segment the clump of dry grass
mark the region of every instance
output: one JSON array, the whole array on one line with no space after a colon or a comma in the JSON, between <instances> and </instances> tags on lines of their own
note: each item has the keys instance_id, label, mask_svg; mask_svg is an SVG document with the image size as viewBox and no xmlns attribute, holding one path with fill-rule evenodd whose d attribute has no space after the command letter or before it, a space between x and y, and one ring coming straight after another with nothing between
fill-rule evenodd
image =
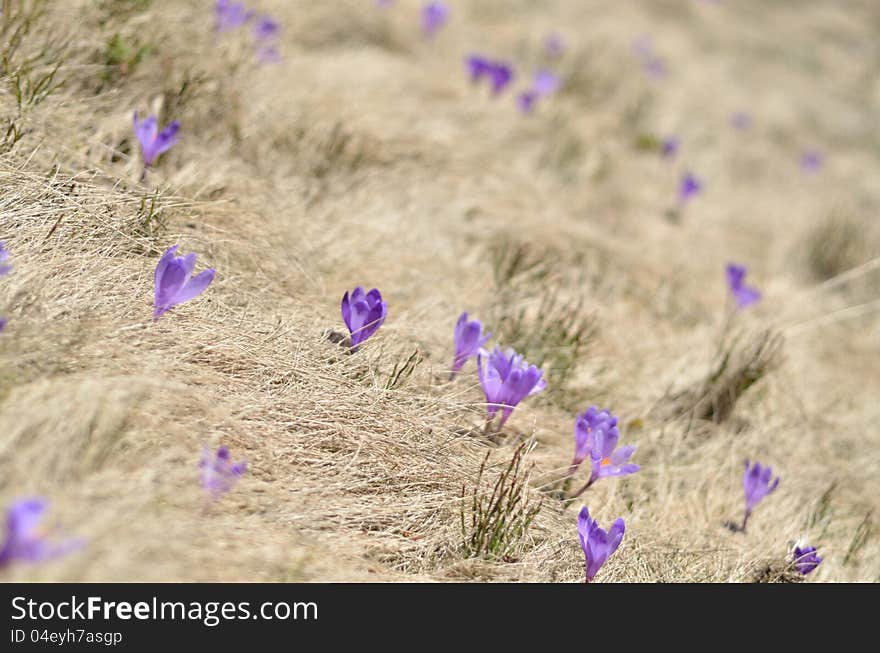
<instances>
[{"instance_id":1,"label":"clump of dry grass","mask_svg":"<svg viewBox=\"0 0 880 653\"><path fill-rule=\"evenodd\" d=\"M484 488L483 477L492 452L487 452L478 472L470 498L466 494L466 485L462 486L461 526L464 556L482 556L514 562L522 549L531 524L542 508L542 500L534 501L529 490L530 476L533 466L524 469L524 458L533 447L533 443L525 442L516 447L508 463L502 467L494 482ZM470 509L467 515L466 504Z\"/></svg>"},{"instance_id":2,"label":"clump of dry grass","mask_svg":"<svg viewBox=\"0 0 880 653\"><path fill-rule=\"evenodd\" d=\"M880 242L877 229L866 219L850 212L837 209L809 231L804 240L803 247L804 255L810 274L819 281L826 281L857 267L875 257L880 255Z\"/></svg>"},{"instance_id":3,"label":"clump of dry grass","mask_svg":"<svg viewBox=\"0 0 880 653\"><path fill-rule=\"evenodd\" d=\"M738 401L749 389L782 363L783 339L782 334L771 331L764 331L750 336L735 336L720 345L716 358L708 374L695 387L675 393L668 398L666 408L671 407L676 415L691 415L699 419L722 423L730 418Z\"/></svg>"}]
</instances>

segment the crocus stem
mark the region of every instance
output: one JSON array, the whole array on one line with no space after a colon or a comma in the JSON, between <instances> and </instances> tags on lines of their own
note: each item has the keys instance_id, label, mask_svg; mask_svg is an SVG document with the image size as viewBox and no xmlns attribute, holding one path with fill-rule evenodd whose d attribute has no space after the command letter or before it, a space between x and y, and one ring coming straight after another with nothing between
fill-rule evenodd
<instances>
[{"instance_id":1,"label":"crocus stem","mask_svg":"<svg viewBox=\"0 0 880 653\"><path fill-rule=\"evenodd\" d=\"M740 529L741 532L745 533L748 519L750 515L751 514L747 511L744 516L744 518L741 526Z\"/></svg>"},{"instance_id":2,"label":"crocus stem","mask_svg":"<svg viewBox=\"0 0 880 653\"><path fill-rule=\"evenodd\" d=\"M594 483L596 479L591 475L590 479L573 495L569 498L572 499L577 498L584 492Z\"/></svg>"}]
</instances>

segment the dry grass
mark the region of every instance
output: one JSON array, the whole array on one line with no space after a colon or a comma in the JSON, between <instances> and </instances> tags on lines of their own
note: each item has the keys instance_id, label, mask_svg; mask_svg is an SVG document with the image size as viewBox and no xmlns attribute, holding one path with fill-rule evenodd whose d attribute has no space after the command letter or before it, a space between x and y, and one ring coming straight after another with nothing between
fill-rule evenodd
<instances>
[{"instance_id":1,"label":"dry grass","mask_svg":"<svg viewBox=\"0 0 880 653\"><path fill-rule=\"evenodd\" d=\"M640 474L599 482L582 497L602 525L624 516L628 534L598 581L790 581L785 558L799 537L818 547L825 560L809 581L879 581L880 549L875 523L880 505L880 326L875 283L847 293L852 281L876 272L875 224L880 200L876 133L879 11L873 2L610 3L588 0L455 3L455 19L432 45L418 38L413 0L381 13L368 1L254 1L284 25L283 64L255 68L244 33L218 42L211 30L210 2L4 0L0 100L0 239L7 241L16 271L0 280L0 312L11 319L0 341L0 503L35 492L51 499L53 524L88 541L84 551L44 565L11 567L4 580L298 580L579 581L584 571L575 528L579 503L566 505L554 491L571 458L574 414L596 403L621 416L622 442L636 444ZM549 388L517 408L499 445L482 435L483 401L472 364L451 384L452 327L464 309L548 365ZM535 441L522 463L538 513L504 545L512 555L468 557L462 547L461 488L474 489L487 451L492 462L486 492L522 442ZM529 119L518 115L509 96L494 103L468 86L460 59L472 49L515 59L525 75L541 61L541 40L561 28L572 49L558 64L569 83ZM706 386L727 320L722 269L728 260L746 262L765 299L736 318L737 333L782 333L786 356L746 357ZM173 242L219 272L208 292L151 323L152 275L159 254ZM390 308L386 324L353 356L325 337L342 326L337 306L344 291L358 284L380 288ZM133 109L182 121L182 139L142 184L130 122ZM208 508L196 476L201 445L224 442L250 471L229 495ZM755 512L746 536L723 526L742 517L742 462L746 457L773 465L783 482ZM640 34L651 34L671 73L660 83L644 78L629 48ZM673 223L665 218L684 168L706 179L706 191ZM817 247L818 227L842 205L858 210L832 249ZM680 157L670 164L637 144L675 132L683 139ZM806 178L797 167L801 149L819 145L829 157L822 173ZM714 390L695 398L696 411L669 410L671 389ZM731 130L726 118L740 108L753 113L752 132Z\"/></svg>"}]
</instances>

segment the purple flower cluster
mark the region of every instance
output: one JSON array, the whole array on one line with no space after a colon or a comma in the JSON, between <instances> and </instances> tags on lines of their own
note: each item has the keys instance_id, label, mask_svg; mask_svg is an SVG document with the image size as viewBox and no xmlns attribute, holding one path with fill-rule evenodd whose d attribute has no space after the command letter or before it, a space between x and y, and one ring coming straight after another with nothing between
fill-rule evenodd
<instances>
[{"instance_id":1,"label":"purple flower cluster","mask_svg":"<svg viewBox=\"0 0 880 653\"><path fill-rule=\"evenodd\" d=\"M518 404L524 399L545 389L547 381L542 378L543 372L535 366L528 363L523 356L510 349L502 350L497 346L491 353L481 351L477 356L477 362L479 379L486 398L488 417L491 422L494 418L497 412L501 410L501 417L498 428L502 428Z\"/></svg>"},{"instance_id":2,"label":"purple flower cluster","mask_svg":"<svg viewBox=\"0 0 880 653\"><path fill-rule=\"evenodd\" d=\"M556 92L560 86L560 81L558 77L551 72L546 70L540 70L535 75L532 85L528 90L524 91L518 96L517 100L520 110L524 113L531 113L537 101L550 95Z\"/></svg>"},{"instance_id":3,"label":"purple flower cluster","mask_svg":"<svg viewBox=\"0 0 880 653\"><path fill-rule=\"evenodd\" d=\"M515 78L514 70L510 64L503 61L490 59L481 55L471 54L464 60L472 83L478 84L485 80L489 82L493 97L500 95L504 90Z\"/></svg>"},{"instance_id":4,"label":"purple flower cluster","mask_svg":"<svg viewBox=\"0 0 880 653\"><path fill-rule=\"evenodd\" d=\"M639 465L628 462L637 447L631 446L617 447L619 438L618 419L607 410L600 410L595 406L591 406L588 410L578 417L575 424L575 451L569 474L574 474L585 459L589 458L591 463L590 476L582 488L573 495L577 497L599 479L609 477L630 475L640 470Z\"/></svg>"},{"instance_id":5,"label":"purple flower cluster","mask_svg":"<svg viewBox=\"0 0 880 653\"><path fill-rule=\"evenodd\" d=\"M255 11L246 9L244 3L230 0L217 0L215 7L215 29L219 32L228 32L239 28L246 24L254 15Z\"/></svg>"},{"instance_id":6,"label":"purple flower cluster","mask_svg":"<svg viewBox=\"0 0 880 653\"><path fill-rule=\"evenodd\" d=\"M435 1L431 1L424 4L421 11L421 26L423 34L428 38L433 38L446 24L449 19L450 11L449 7L445 2Z\"/></svg>"},{"instance_id":7,"label":"purple flower cluster","mask_svg":"<svg viewBox=\"0 0 880 653\"><path fill-rule=\"evenodd\" d=\"M205 445L199 465L202 485L212 500L216 501L230 490L245 473L247 466L246 460L236 463L232 463L230 450L225 446L220 446L214 454Z\"/></svg>"},{"instance_id":8,"label":"purple flower cluster","mask_svg":"<svg viewBox=\"0 0 880 653\"><path fill-rule=\"evenodd\" d=\"M266 14L257 15L255 10L247 9L243 2L233 2L229 0L217 0L215 7L215 27L218 33L230 32L239 29L256 17L252 31L254 41L255 57L258 63L277 63L281 61L281 57L279 49L280 24L273 18Z\"/></svg>"},{"instance_id":9,"label":"purple flower cluster","mask_svg":"<svg viewBox=\"0 0 880 653\"><path fill-rule=\"evenodd\" d=\"M736 303L739 308L744 308L759 301L761 298L761 292L755 288L745 284L745 278L747 271L746 267L735 263L728 263L726 267L726 275L728 287Z\"/></svg>"},{"instance_id":10,"label":"purple flower cluster","mask_svg":"<svg viewBox=\"0 0 880 653\"><path fill-rule=\"evenodd\" d=\"M7 509L5 537L0 545L0 569L16 561L31 562L40 562L63 556L79 548L83 544L77 539L68 539L54 543L49 540L47 531L40 526L49 503L43 498L28 498L13 502Z\"/></svg>"}]
</instances>

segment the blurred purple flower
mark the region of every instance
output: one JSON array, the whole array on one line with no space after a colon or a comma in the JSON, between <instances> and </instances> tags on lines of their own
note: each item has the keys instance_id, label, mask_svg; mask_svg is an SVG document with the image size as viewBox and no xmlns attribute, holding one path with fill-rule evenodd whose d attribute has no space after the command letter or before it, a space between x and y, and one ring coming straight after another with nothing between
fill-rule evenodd
<instances>
[{"instance_id":1,"label":"blurred purple flower","mask_svg":"<svg viewBox=\"0 0 880 653\"><path fill-rule=\"evenodd\" d=\"M743 480L746 506L744 519L740 530L745 531L749 517L757 504L777 488L780 480L778 476L771 481L772 469L768 466L764 467L756 461L752 466L746 459Z\"/></svg>"},{"instance_id":2,"label":"blurred purple flower","mask_svg":"<svg viewBox=\"0 0 880 653\"><path fill-rule=\"evenodd\" d=\"M665 62L654 54L653 44L649 36L643 35L635 40L632 47L634 52L641 63L644 71L648 76L656 79L663 78L666 74L666 67Z\"/></svg>"},{"instance_id":3,"label":"blurred purple flower","mask_svg":"<svg viewBox=\"0 0 880 653\"><path fill-rule=\"evenodd\" d=\"M661 150L661 156L666 159L671 159L675 157L680 147L680 142L678 136L669 136L662 141Z\"/></svg>"},{"instance_id":4,"label":"blurred purple flower","mask_svg":"<svg viewBox=\"0 0 880 653\"><path fill-rule=\"evenodd\" d=\"M254 12L245 9L244 3L240 2L231 2L231 0L217 0L215 7L215 27L218 32L227 32L239 28L249 21L253 17Z\"/></svg>"},{"instance_id":5,"label":"blurred purple flower","mask_svg":"<svg viewBox=\"0 0 880 653\"><path fill-rule=\"evenodd\" d=\"M621 518L616 519L607 531L601 529L595 521L591 519L588 509L585 505L579 513L578 522L578 534L585 557L585 583L592 582L596 574L609 558L619 547L625 532L625 521Z\"/></svg>"},{"instance_id":6,"label":"blurred purple flower","mask_svg":"<svg viewBox=\"0 0 880 653\"><path fill-rule=\"evenodd\" d=\"M449 17L449 8L446 3L437 1L428 2L423 6L421 14L421 24L423 33L430 38L434 37L439 30L445 25Z\"/></svg>"},{"instance_id":7,"label":"blurred purple flower","mask_svg":"<svg viewBox=\"0 0 880 653\"><path fill-rule=\"evenodd\" d=\"M544 49L547 54L552 57L559 57L564 54L566 47L563 37L557 32L553 32L546 37L544 43Z\"/></svg>"},{"instance_id":8,"label":"blurred purple flower","mask_svg":"<svg viewBox=\"0 0 880 653\"><path fill-rule=\"evenodd\" d=\"M381 7L383 8L387 8L393 5L394 4L394 0L376 0L376 4Z\"/></svg>"},{"instance_id":9,"label":"blurred purple flower","mask_svg":"<svg viewBox=\"0 0 880 653\"><path fill-rule=\"evenodd\" d=\"M731 126L740 131L746 131L750 129L752 121L751 116L745 112L741 111L737 111L730 116L730 122Z\"/></svg>"},{"instance_id":10,"label":"blurred purple flower","mask_svg":"<svg viewBox=\"0 0 880 653\"><path fill-rule=\"evenodd\" d=\"M813 174L819 171L824 166L824 158L821 152L814 150L808 150L802 154L801 161L801 167L804 172L808 174Z\"/></svg>"},{"instance_id":11,"label":"blurred purple flower","mask_svg":"<svg viewBox=\"0 0 880 653\"><path fill-rule=\"evenodd\" d=\"M0 241L0 277L4 276L10 273L13 267L7 263L9 257L9 253L7 249L4 241Z\"/></svg>"},{"instance_id":12,"label":"blurred purple flower","mask_svg":"<svg viewBox=\"0 0 880 653\"><path fill-rule=\"evenodd\" d=\"M8 319L4 317L0 317L0 333L2 333L5 329L8 323Z\"/></svg>"},{"instance_id":13,"label":"blurred purple flower","mask_svg":"<svg viewBox=\"0 0 880 653\"><path fill-rule=\"evenodd\" d=\"M732 263L728 263L726 267L726 273L728 286L739 308L744 308L760 300L762 295L756 288L745 285L744 281L747 271L745 266Z\"/></svg>"},{"instance_id":14,"label":"blurred purple flower","mask_svg":"<svg viewBox=\"0 0 880 653\"><path fill-rule=\"evenodd\" d=\"M351 347L353 351L376 332L385 320L387 312L387 305L382 299L380 292L375 288L366 293L363 287L358 286L350 294L347 290L342 298L341 307L342 316L351 334Z\"/></svg>"},{"instance_id":15,"label":"blurred purple flower","mask_svg":"<svg viewBox=\"0 0 880 653\"><path fill-rule=\"evenodd\" d=\"M142 122L138 121L138 115L135 111L133 120L134 132L140 144L145 168L151 166L158 157L178 142L177 133L179 129L179 122L176 120L167 125L162 131L158 132L157 118L151 115Z\"/></svg>"},{"instance_id":16,"label":"blurred purple flower","mask_svg":"<svg viewBox=\"0 0 880 653\"><path fill-rule=\"evenodd\" d=\"M635 450L636 446L625 446L617 448L619 438L618 419L607 410L600 410L595 406L591 406L588 410L577 418L575 425L575 452L569 473L574 473L583 461L589 457L591 461L591 474L584 486L572 496L577 497L599 479L614 476L624 476L632 474L640 470L640 466L628 462Z\"/></svg>"},{"instance_id":17,"label":"blurred purple flower","mask_svg":"<svg viewBox=\"0 0 880 653\"><path fill-rule=\"evenodd\" d=\"M273 39L278 37L280 33L280 24L268 15L262 15L255 24L253 30L254 37L258 40L263 41Z\"/></svg>"},{"instance_id":18,"label":"blurred purple flower","mask_svg":"<svg viewBox=\"0 0 880 653\"><path fill-rule=\"evenodd\" d=\"M519 108L522 113L527 114L532 112L536 103L539 98L539 95L535 91L531 90L520 93L517 97L517 103Z\"/></svg>"},{"instance_id":19,"label":"blurred purple flower","mask_svg":"<svg viewBox=\"0 0 880 653\"><path fill-rule=\"evenodd\" d=\"M686 172L682 178L679 187L679 202L682 206L701 193L703 185L702 182L689 172Z\"/></svg>"},{"instance_id":20,"label":"blurred purple flower","mask_svg":"<svg viewBox=\"0 0 880 653\"><path fill-rule=\"evenodd\" d=\"M560 85L560 81L558 77L552 73L546 70L540 70L535 75L532 85L530 89L521 93L517 99L518 106L523 113L530 113L538 100L552 94L557 91Z\"/></svg>"},{"instance_id":21,"label":"blurred purple flower","mask_svg":"<svg viewBox=\"0 0 880 653\"><path fill-rule=\"evenodd\" d=\"M271 45L267 46L259 47L256 52L256 58L259 63L264 64L273 64L280 63L282 59L281 55L276 46Z\"/></svg>"},{"instance_id":22,"label":"blurred purple flower","mask_svg":"<svg viewBox=\"0 0 880 653\"><path fill-rule=\"evenodd\" d=\"M793 552L794 558L794 567L801 574L806 575L815 570L818 565L822 562L823 558L817 555L815 546L805 546L803 549L796 545Z\"/></svg>"},{"instance_id":23,"label":"blurred purple flower","mask_svg":"<svg viewBox=\"0 0 880 653\"><path fill-rule=\"evenodd\" d=\"M154 313L154 320L158 319L162 314L177 305L190 300L202 293L214 279L215 269L207 269L192 278L196 260L196 253L191 253L182 258L174 255L179 246L175 245L169 248L163 255L157 265L154 276L155 286Z\"/></svg>"},{"instance_id":24,"label":"blurred purple flower","mask_svg":"<svg viewBox=\"0 0 880 653\"><path fill-rule=\"evenodd\" d=\"M204 445L202 457L199 464L202 486L209 494L213 500L217 500L231 489L246 471L247 464L245 460L232 464L230 450L225 446L220 446L214 456L208 447Z\"/></svg>"},{"instance_id":25,"label":"blurred purple flower","mask_svg":"<svg viewBox=\"0 0 880 653\"><path fill-rule=\"evenodd\" d=\"M455 355L450 376L451 381L470 358L477 355L482 347L491 337L490 333L483 334L481 321L476 320L468 321L468 312L463 312L458 319L454 332Z\"/></svg>"},{"instance_id":26,"label":"blurred purple flower","mask_svg":"<svg viewBox=\"0 0 880 653\"><path fill-rule=\"evenodd\" d=\"M468 72L470 78L473 83L478 83L484 76L488 76L493 65L491 61L480 55L472 54L465 57L465 62Z\"/></svg>"},{"instance_id":27,"label":"blurred purple flower","mask_svg":"<svg viewBox=\"0 0 880 653\"><path fill-rule=\"evenodd\" d=\"M648 76L654 79L660 79L666 76L667 70L665 63L661 58L652 58L643 61L643 69Z\"/></svg>"},{"instance_id":28,"label":"blurred purple flower","mask_svg":"<svg viewBox=\"0 0 880 653\"><path fill-rule=\"evenodd\" d=\"M50 543L47 539L45 529L41 528L40 523L48 507L48 502L41 498L29 498L13 502L7 509L5 539L0 547L0 569L16 560L31 562L38 562L65 555L82 546L82 541L69 539L56 544Z\"/></svg>"},{"instance_id":29,"label":"blurred purple flower","mask_svg":"<svg viewBox=\"0 0 880 653\"><path fill-rule=\"evenodd\" d=\"M495 96L499 95L514 79L514 74L513 70L508 64L501 62L497 62L490 72L490 77L492 89L492 94Z\"/></svg>"},{"instance_id":30,"label":"blurred purple flower","mask_svg":"<svg viewBox=\"0 0 880 653\"><path fill-rule=\"evenodd\" d=\"M502 415L498 428L502 428L516 406L526 397L541 391L546 387L546 380L542 379L543 371L525 361L523 356L518 354L513 349L502 350L497 346L492 352L480 351L477 356L477 363L480 382L487 400L488 419L492 421L500 408Z\"/></svg>"},{"instance_id":31,"label":"blurred purple flower","mask_svg":"<svg viewBox=\"0 0 880 653\"><path fill-rule=\"evenodd\" d=\"M488 78L491 84L493 97L498 95L514 80L514 73L512 67L505 62L497 61L493 61L480 55L469 55L465 60L466 65L470 78L473 83L478 83L484 78Z\"/></svg>"}]
</instances>

